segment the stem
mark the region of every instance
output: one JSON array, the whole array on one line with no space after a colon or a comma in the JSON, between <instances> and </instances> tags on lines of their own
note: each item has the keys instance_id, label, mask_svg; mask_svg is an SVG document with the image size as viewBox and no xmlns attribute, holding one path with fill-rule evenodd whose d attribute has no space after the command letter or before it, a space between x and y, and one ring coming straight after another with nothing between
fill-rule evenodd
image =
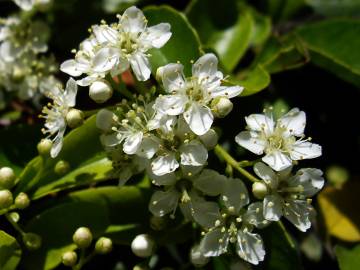
<instances>
[{"instance_id":1,"label":"stem","mask_svg":"<svg viewBox=\"0 0 360 270\"><path fill-rule=\"evenodd\" d=\"M279 226L283 232L288 242L292 248L295 248L295 244L291 236L286 229L283 223L281 222L283 221L279 221L277 222Z\"/></svg>"},{"instance_id":2,"label":"stem","mask_svg":"<svg viewBox=\"0 0 360 270\"><path fill-rule=\"evenodd\" d=\"M219 144L217 145L216 145L214 150L218 157L222 157L226 162L228 164L249 180L253 182L255 182L260 181L260 180L241 167L237 161L221 146Z\"/></svg>"},{"instance_id":3,"label":"stem","mask_svg":"<svg viewBox=\"0 0 360 270\"><path fill-rule=\"evenodd\" d=\"M17 206L13 205L8 208L4 209L0 211L0 216L5 214L8 213L8 212L16 209L16 207Z\"/></svg>"},{"instance_id":4,"label":"stem","mask_svg":"<svg viewBox=\"0 0 360 270\"><path fill-rule=\"evenodd\" d=\"M11 217L7 212L5 215L6 218L9 222L14 228L17 232L19 232L22 237L25 233L20 227Z\"/></svg>"},{"instance_id":5,"label":"stem","mask_svg":"<svg viewBox=\"0 0 360 270\"><path fill-rule=\"evenodd\" d=\"M94 251L87 256L85 256L85 250L81 250L80 260L79 260L78 264L73 267L73 270L81 270L82 267L86 264L95 256L95 252Z\"/></svg>"}]
</instances>

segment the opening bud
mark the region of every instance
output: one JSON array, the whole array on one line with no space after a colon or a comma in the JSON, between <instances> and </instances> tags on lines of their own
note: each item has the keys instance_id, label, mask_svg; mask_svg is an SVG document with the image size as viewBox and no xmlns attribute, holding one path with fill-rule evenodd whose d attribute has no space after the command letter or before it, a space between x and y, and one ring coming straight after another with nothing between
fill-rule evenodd
<instances>
[{"instance_id":1,"label":"opening bud","mask_svg":"<svg viewBox=\"0 0 360 270\"><path fill-rule=\"evenodd\" d=\"M98 80L91 84L89 91L89 95L91 99L95 101L97 103L103 103L107 101L112 96L113 92L113 90L110 84L110 83L105 80Z\"/></svg>"},{"instance_id":2,"label":"opening bud","mask_svg":"<svg viewBox=\"0 0 360 270\"><path fill-rule=\"evenodd\" d=\"M11 189L15 184L16 175L12 169L8 167L2 167L0 170L0 189Z\"/></svg>"},{"instance_id":3,"label":"opening bud","mask_svg":"<svg viewBox=\"0 0 360 270\"><path fill-rule=\"evenodd\" d=\"M42 240L40 236L34 233L25 233L23 236L23 240L24 244L28 250L32 251L36 250L40 248L42 243Z\"/></svg>"},{"instance_id":4,"label":"opening bud","mask_svg":"<svg viewBox=\"0 0 360 270\"><path fill-rule=\"evenodd\" d=\"M8 190L0 190L0 209L5 209L10 207L13 203L13 197L12 193Z\"/></svg>"},{"instance_id":5,"label":"opening bud","mask_svg":"<svg viewBox=\"0 0 360 270\"><path fill-rule=\"evenodd\" d=\"M110 238L104 237L100 237L102 238L99 238L95 245L95 251L100 254L106 254L111 252L112 248L112 240Z\"/></svg>"},{"instance_id":6,"label":"opening bud","mask_svg":"<svg viewBox=\"0 0 360 270\"><path fill-rule=\"evenodd\" d=\"M90 246L93 239L93 237L91 231L86 227L79 227L75 232L73 236L73 241L79 248L84 249Z\"/></svg>"},{"instance_id":7,"label":"opening bud","mask_svg":"<svg viewBox=\"0 0 360 270\"><path fill-rule=\"evenodd\" d=\"M155 243L153 239L150 235L144 234L140 234L135 237L131 244L131 248L133 253L137 256L142 258L146 258L152 256L155 250Z\"/></svg>"},{"instance_id":8,"label":"opening bud","mask_svg":"<svg viewBox=\"0 0 360 270\"><path fill-rule=\"evenodd\" d=\"M30 204L30 200L27 194L22 192L20 193L19 193L17 197L15 199L15 204L16 208L20 209L24 209L28 207Z\"/></svg>"},{"instance_id":9,"label":"opening bud","mask_svg":"<svg viewBox=\"0 0 360 270\"><path fill-rule=\"evenodd\" d=\"M38 153L43 156L47 156L49 155L53 144L51 140L49 139L43 139L38 143L37 147Z\"/></svg>"},{"instance_id":10,"label":"opening bud","mask_svg":"<svg viewBox=\"0 0 360 270\"><path fill-rule=\"evenodd\" d=\"M84 120L84 117L83 112L77 109L70 109L66 116L66 121L69 127L71 128L75 128L83 124Z\"/></svg>"},{"instance_id":11,"label":"opening bud","mask_svg":"<svg viewBox=\"0 0 360 270\"><path fill-rule=\"evenodd\" d=\"M78 257L77 256L76 252L72 251L67 251L69 252L65 252L62 256L62 263L66 266L70 267L75 266L75 265L77 262Z\"/></svg>"},{"instance_id":12,"label":"opening bud","mask_svg":"<svg viewBox=\"0 0 360 270\"><path fill-rule=\"evenodd\" d=\"M268 194L268 190L266 184L262 182L254 182L252 186L252 190L254 197L258 199L262 199Z\"/></svg>"},{"instance_id":13,"label":"opening bud","mask_svg":"<svg viewBox=\"0 0 360 270\"><path fill-rule=\"evenodd\" d=\"M57 162L55 166L54 170L56 174L61 175L66 174L70 169L70 165L67 161L61 160Z\"/></svg>"},{"instance_id":14,"label":"opening bud","mask_svg":"<svg viewBox=\"0 0 360 270\"><path fill-rule=\"evenodd\" d=\"M225 97L216 97L211 103L211 109L216 117L221 118L222 118L229 114L231 111L233 107L233 105L231 101L227 98Z\"/></svg>"},{"instance_id":15,"label":"opening bud","mask_svg":"<svg viewBox=\"0 0 360 270\"><path fill-rule=\"evenodd\" d=\"M199 245L195 245L191 250L190 255L190 259L192 264L197 267L201 267L205 265L209 262L209 257L205 257L200 251Z\"/></svg>"}]
</instances>

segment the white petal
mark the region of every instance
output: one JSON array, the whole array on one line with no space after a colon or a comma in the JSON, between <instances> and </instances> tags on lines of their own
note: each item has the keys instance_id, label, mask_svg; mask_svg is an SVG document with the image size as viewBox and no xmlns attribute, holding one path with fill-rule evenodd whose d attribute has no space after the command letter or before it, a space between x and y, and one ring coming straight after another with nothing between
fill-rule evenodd
<instances>
[{"instance_id":1,"label":"white petal","mask_svg":"<svg viewBox=\"0 0 360 270\"><path fill-rule=\"evenodd\" d=\"M111 133L113 134L103 134L100 136L100 140L103 145L106 146L110 147L115 146L121 143L121 140L118 138L116 133Z\"/></svg>"},{"instance_id":2,"label":"white petal","mask_svg":"<svg viewBox=\"0 0 360 270\"><path fill-rule=\"evenodd\" d=\"M221 219L220 210L218 204L215 202L210 202L206 201L198 202L194 201L192 203L194 220L201 226L205 228L209 228L214 227L216 221Z\"/></svg>"},{"instance_id":3,"label":"white petal","mask_svg":"<svg viewBox=\"0 0 360 270\"><path fill-rule=\"evenodd\" d=\"M305 141L296 141L293 145L290 154L291 158L294 160L310 159L318 157L322 155L322 148L320 145L312 143Z\"/></svg>"},{"instance_id":4,"label":"white petal","mask_svg":"<svg viewBox=\"0 0 360 270\"><path fill-rule=\"evenodd\" d=\"M273 221L279 221L282 215L282 209L283 203L281 198L279 195L273 194L275 195L269 195L265 196L263 203L263 212L265 219Z\"/></svg>"},{"instance_id":5,"label":"white petal","mask_svg":"<svg viewBox=\"0 0 360 270\"><path fill-rule=\"evenodd\" d=\"M215 257L227 252L227 249L229 241L229 236L227 232L223 233L222 234L221 229L215 229L205 234L200 243L199 250L207 257Z\"/></svg>"},{"instance_id":6,"label":"white petal","mask_svg":"<svg viewBox=\"0 0 360 270\"><path fill-rule=\"evenodd\" d=\"M150 211L154 216L161 217L176 210L180 194L174 189L170 189L170 190L165 192L161 191L157 191L153 194L149 204L149 209Z\"/></svg>"},{"instance_id":7,"label":"white petal","mask_svg":"<svg viewBox=\"0 0 360 270\"><path fill-rule=\"evenodd\" d=\"M272 118L273 117L269 117L263 114L252 114L247 117L245 117L246 122L249 129L253 131L262 131L268 136L272 134L274 130L274 126L275 124Z\"/></svg>"},{"instance_id":8,"label":"white petal","mask_svg":"<svg viewBox=\"0 0 360 270\"><path fill-rule=\"evenodd\" d=\"M159 149L159 142L154 139L156 138L145 137L142 141L136 153L139 156L149 159L151 159Z\"/></svg>"},{"instance_id":9,"label":"white petal","mask_svg":"<svg viewBox=\"0 0 360 270\"><path fill-rule=\"evenodd\" d=\"M261 162L259 162L254 165L254 171L258 177L260 177L267 185L271 187L271 189L276 189L278 185L278 178L277 176L272 169L263 163Z\"/></svg>"},{"instance_id":10,"label":"white petal","mask_svg":"<svg viewBox=\"0 0 360 270\"><path fill-rule=\"evenodd\" d=\"M120 57L119 58L119 53L117 49L104 47L97 52L93 60L93 68L95 72L106 72L112 69L115 65Z\"/></svg>"},{"instance_id":11,"label":"white petal","mask_svg":"<svg viewBox=\"0 0 360 270\"><path fill-rule=\"evenodd\" d=\"M277 125L283 128L286 128L285 132L284 130L285 136L289 136L293 135L297 136L301 136L303 135L306 123L306 116L304 112L299 110L298 108L293 108L293 109L279 119Z\"/></svg>"},{"instance_id":12,"label":"white petal","mask_svg":"<svg viewBox=\"0 0 360 270\"><path fill-rule=\"evenodd\" d=\"M184 115L183 115L185 120L189 126L192 131L197 135L203 135L210 130L211 127L213 122L213 118L214 118L210 109L204 106L200 105L195 102L193 102L189 108L189 109L185 111Z\"/></svg>"},{"instance_id":13,"label":"white petal","mask_svg":"<svg viewBox=\"0 0 360 270\"><path fill-rule=\"evenodd\" d=\"M284 154L279 151L275 151L270 154L268 154L262 158L262 162L263 161L276 171L280 171L285 169L291 166L292 165L292 161L288 156Z\"/></svg>"},{"instance_id":14,"label":"white petal","mask_svg":"<svg viewBox=\"0 0 360 270\"><path fill-rule=\"evenodd\" d=\"M256 265L261 261L263 261L265 256L265 250L263 244L262 238L258 234L254 234L247 231L245 231L239 230L237 236L237 242L236 249L237 253L241 258L250 263Z\"/></svg>"},{"instance_id":15,"label":"white petal","mask_svg":"<svg viewBox=\"0 0 360 270\"><path fill-rule=\"evenodd\" d=\"M94 82L98 80L99 77L100 79L100 76L88 76L76 81L79 86L85 87L90 85Z\"/></svg>"},{"instance_id":16,"label":"white petal","mask_svg":"<svg viewBox=\"0 0 360 270\"><path fill-rule=\"evenodd\" d=\"M161 96L156 99L155 103L155 107L159 112L170 115L178 115L184 112L185 106L188 101L187 97L183 95L164 95L166 96Z\"/></svg>"},{"instance_id":17,"label":"white petal","mask_svg":"<svg viewBox=\"0 0 360 270\"><path fill-rule=\"evenodd\" d=\"M176 170L179 166L179 164L176 159L174 154L171 153L164 156L160 156L153 160L151 164L151 168L153 173L156 175L161 176L172 172Z\"/></svg>"},{"instance_id":18,"label":"white petal","mask_svg":"<svg viewBox=\"0 0 360 270\"><path fill-rule=\"evenodd\" d=\"M240 209L244 206L249 203L249 198L247 189L243 182L239 179L235 178L228 178L223 188L222 194L220 198L222 202L228 210L235 214L239 213Z\"/></svg>"},{"instance_id":19,"label":"white petal","mask_svg":"<svg viewBox=\"0 0 360 270\"><path fill-rule=\"evenodd\" d=\"M216 74L218 71L217 69L218 61L217 57L213 54L211 53L207 53L201 57L193 64L192 71L193 76L197 76L200 80L204 78L216 76Z\"/></svg>"},{"instance_id":20,"label":"white petal","mask_svg":"<svg viewBox=\"0 0 360 270\"><path fill-rule=\"evenodd\" d=\"M150 64L148 58L142 53L136 53L129 60L133 71L136 77L139 81L145 81L149 79L151 74Z\"/></svg>"},{"instance_id":21,"label":"white petal","mask_svg":"<svg viewBox=\"0 0 360 270\"><path fill-rule=\"evenodd\" d=\"M168 41L170 38L172 34L170 31L171 26L167 23L161 23L154 26L150 27L147 28L146 32L143 33L141 37L144 41L149 43L152 47L159 48L163 47Z\"/></svg>"},{"instance_id":22,"label":"white petal","mask_svg":"<svg viewBox=\"0 0 360 270\"><path fill-rule=\"evenodd\" d=\"M75 106L76 101L76 97L78 88L76 81L72 78L70 78L67 82L64 94L65 96L65 101L67 105L67 106L71 107Z\"/></svg>"},{"instance_id":23,"label":"white petal","mask_svg":"<svg viewBox=\"0 0 360 270\"><path fill-rule=\"evenodd\" d=\"M63 138L66 128L65 121L64 123L60 128L53 142L52 149L51 147L50 154L52 158L53 158L57 157L61 150L63 145Z\"/></svg>"},{"instance_id":24,"label":"white petal","mask_svg":"<svg viewBox=\"0 0 360 270\"><path fill-rule=\"evenodd\" d=\"M142 11L136 7L132 6L125 10L124 14L122 15L120 19L120 23L121 27L124 32L137 33L144 31L147 21Z\"/></svg>"},{"instance_id":25,"label":"white petal","mask_svg":"<svg viewBox=\"0 0 360 270\"><path fill-rule=\"evenodd\" d=\"M113 119L115 115L114 113L106 109L102 109L97 113L96 118L96 126L100 129L104 131L108 131L110 130L112 126L114 121Z\"/></svg>"},{"instance_id":26,"label":"white petal","mask_svg":"<svg viewBox=\"0 0 360 270\"><path fill-rule=\"evenodd\" d=\"M311 227L311 223L309 217L310 211L314 211L312 207L305 201L299 200L291 200L286 202L289 204L284 206L284 216L292 223L301 231L304 232Z\"/></svg>"},{"instance_id":27,"label":"white petal","mask_svg":"<svg viewBox=\"0 0 360 270\"><path fill-rule=\"evenodd\" d=\"M158 68L157 73L157 74L162 80L163 85L166 91L169 93L177 92L182 89L186 86L185 80L183 72L183 65L179 64L168 64L168 65Z\"/></svg>"},{"instance_id":28,"label":"white petal","mask_svg":"<svg viewBox=\"0 0 360 270\"><path fill-rule=\"evenodd\" d=\"M179 149L180 153L181 163L183 165L200 166L205 164L207 160L208 156L208 152L204 145L199 142L195 140L187 144L183 144Z\"/></svg>"},{"instance_id":29,"label":"white petal","mask_svg":"<svg viewBox=\"0 0 360 270\"><path fill-rule=\"evenodd\" d=\"M127 154L131 155L136 153L140 146L143 138L143 133L141 132L137 132L135 133L130 135L126 137L123 147L123 151Z\"/></svg>"},{"instance_id":30,"label":"white petal","mask_svg":"<svg viewBox=\"0 0 360 270\"><path fill-rule=\"evenodd\" d=\"M237 96L240 95L244 88L245 87L237 86L228 87L226 86L220 86L211 91L211 97L213 98L221 96L229 98L232 98Z\"/></svg>"},{"instance_id":31,"label":"white petal","mask_svg":"<svg viewBox=\"0 0 360 270\"><path fill-rule=\"evenodd\" d=\"M152 171L150 167L147 171L147 173L153 184L160 186L169 186L174 185L177 180L175 173L169 173L161 176L155 175Z\"/></svg>"},{"instance_id":32,"label":"white petal","mask_svg":"<svg viewBox=\"0 0 360 270\"><path fill-rule=\"evenodd\" d=\"M8 41L4 41L1 45L0 43L0 58L7 62L11 62L15 60L21 53L22 46L16 47L14 46L12 42Z\"/></svg>"},{"instance_id":33,"label":"white petal","mask_svg":"<svg viewBox=\"0 0 360 270\"><path fill-rule=\"evenodd\" d=\"M200 136L200 138L201 142L205 145L207 149L213 149L216 145L218 142L218 135L214 129L210 129L208 132L203 135Z\"/></svg>"},{"instance_id":34,"label":"white petal","mask_svg":"<svg viewBox=\"0 0 360 270\"><path fill-rule=\"evenodd\" d=\"M81 75L83 73L82 71L78 69L77 65L78 65L76 61L72 59L64 61L61 65L60 68L61 71L68 74L68 75L76 77Z\"/></svg>"},{"instance_id":35,"label":"white petal","mask_svg":"<svg viewBox=\"0 0 360 270\"><path fill-rule=\"evenodd\" d=\"M193 180L193 184L195 188L199 190L205 194L211 196L217 196L221 193L223 192L223 188L226 183L227 179L226 177L213 170L208 169L204 169L199 176L198 176Z\"/></svg>"},{"instance_id":36,"label":"white petal","mask_svg":"<svg viewBox=\"0 0 360 270\"><path fill-rule=\"evenodd\" d=\"M263 228L267 226L271 223L270 221L266 220L263 214L263 203L261 202L255 202L257 203L252 203L248 208L246 212L243 216L243 222L245 222L255 226L258 228Z\"/></svg>"},{"instance_id":37,"label":"white petal","mask_svg":"<svg viewBox=\"0 0 360 270\"><path fill-rule=\"evenodd\" d=\"M96 39L99 43L105 43L116 44L117 42L118 36L118 32L112 28L106 25L96 25L92 26L92 31Z\"/></svg>"},{"instance_id":38,"label":"white petal","mask_svg":"<svg viewBox=\"0 0 360 270\"><path fill-rule=\"evenodd\" d=\"M321 170L313 168L303 168L305 169L300 169L296 174L296 175L288 179L288 185L291 187L295 187L302 186L304 190L300 193L306 197L310 197L314 195L321 190L324 184L324 178L322 177L323 173Z\"/></svg>"},{"instance_id":39,"label":"white petal","mask_svg":"<svg viewBox=\"0 0 360 270\"><path fill-rule=\"evenodd\" d=\"M263 154L265 147L267 143L263 140L258 138L258 134L254 132L248 131L242 131L235 137L235 141L241 146L254 153L258 155L259 155Z\"/></svg>"}]
</instances>

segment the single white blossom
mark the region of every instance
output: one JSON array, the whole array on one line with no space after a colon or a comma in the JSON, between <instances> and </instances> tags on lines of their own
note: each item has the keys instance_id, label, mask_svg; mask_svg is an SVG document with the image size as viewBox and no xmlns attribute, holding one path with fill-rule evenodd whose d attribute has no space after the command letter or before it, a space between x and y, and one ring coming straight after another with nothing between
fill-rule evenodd
<instances>
[{"instance_id":1,"label":"single white blossom","mask_svg":"<svg viewBox=\"0 0 360 270\"><path fill-rule=\"evenodd\" d=\"M275 122L271 115L261 114L253 114L245 118L248 131L241 132L236 136L235 141L241 146L258 155L266 154L262 159L262 160L275 170L280 171L289 167L292 165L292 161L315 158L320 156L322 152L321 146L310 142L311 138L307 139L304 139L304 131L306 123L306 118L305 113L297 108L294 108Z\"/></svg>"},{"instance_id":2,"label":"single white blossom","mask_svg":"<svg viewBox=\"0 0 360 270\"><path fill-rule=\"evenodd\" d=\"M273 221L278 221L283 215L300 230L305 231L311 227L311 223L309 217L314 210L310 204L312 200L310 198L320 191L324 184L323 174L321 170L312 168L299 169L295 175L291 175L291 167L283 171L277 173L263 163L260 162L255 164L254 169L255 173L263 180L267 187L268 192L263 201L263 212L265 219Z\"/></svg>"},{"instance_id":3,"label":"single white blossom","mask_svg":"<svg viewBox=\"0 0 360 270\"><path fill-rule=\"evenodd\" d=\"M218 60L214 54L209 53L199 58L192 66L192 78L185 78L183 71L183 65L179 64L169 64L158 69L158 75L161 79L164 87L167 94L157 98L155 105L156 110L165 114L172 115L182 115L192 131L198 135L202 135L209 131L213 122L214 117L210 107L212 100L220 97L229 99L239 95L242 91L244 87L236 86L229 87L225 86L221 86L223 75L217 68Z\"/></svg>"},{"instance_id":4,"label":"single white blossom","mask_svg":"<svg viewBox=\"0 0 360 270\"><path fill-rule=\"evenodd\" d=\"M48 134L47 138L55 135L52 140L53 141L53 145L50 152L51 157L55 158L59 153L62 147L63 141L63 137L67 126L66 121L66 116L70 109L75 106L77 90L77 85L75 81L71 77L67 82L65 90L58 86L58 85L45 94L54 101L48 107L44 107L42 112L43 114L41 117L45 118L46 120L43 131L44 134Z\"/></svg>"}]
</instances>

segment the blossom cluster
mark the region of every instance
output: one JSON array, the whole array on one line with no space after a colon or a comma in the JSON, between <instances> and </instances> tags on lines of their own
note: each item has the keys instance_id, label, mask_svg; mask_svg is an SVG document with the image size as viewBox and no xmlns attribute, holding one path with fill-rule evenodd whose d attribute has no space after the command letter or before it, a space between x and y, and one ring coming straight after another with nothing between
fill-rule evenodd
<instances>
[{"instance_id":1,"label":"blossom cluster","mask_svg":"<svg viewBox=\"0 0 360 270\"><path fill-rule=\"evenodd\" d=\"M70 78L65 89L57 86L46 93L54 102L43 110L43 116L46 120L44 132L52 139L51 156L55 157L60 153L66 126L77 127L83 119L80 111L74 108L78 86L89 87L89 96L98 103L104 103L112 96L114 79L130 68L137 81L148 81L152 72L159 85L146 94L129 96L114 106L103 108L97 112L96 125L101 131L100 140L112 162L115 174L123 186L133 175L143 172L150 178L156 189L149 203L149 210L155 218L175 217L178 208L186 220L197 223L202 229L202 239L192 252L193 263L198 265L206 262L208 257L218 256L230 250L229 245L234 244L239 258L256 265L265 258L265 248L259 230L284 217L302 231L309 229L314 211L311 205L311 198L325 185L321 170L313 168L302 168L293 174L293 168L300 160L315 158L321 156L321 147L304 136L306 114L295 107L277 120L270 113L254 114L246 117L247 130L239 133L234 140L241 146L258 155L264 155L261 160L253 161L252 194L242 179L220 173L207 167L209 152L217 147L218 135L213 125L216 118L222 118L231 112L233 106L231 99L240 95L244 88L237 85L229 85L218 67L218 60L215 54L206 53L193 62L191 76L185 76L183 63L169 63L153 72L149 50L162 48L172 36L170 24L166 23L150 26L142 11L135 7L130 7L122 15L118 15L119 22L111 24L103 23L91 27L91 35L80 44L74 58L62 63L61 70L77 79Z\"/></svg>"}]
</instances>

